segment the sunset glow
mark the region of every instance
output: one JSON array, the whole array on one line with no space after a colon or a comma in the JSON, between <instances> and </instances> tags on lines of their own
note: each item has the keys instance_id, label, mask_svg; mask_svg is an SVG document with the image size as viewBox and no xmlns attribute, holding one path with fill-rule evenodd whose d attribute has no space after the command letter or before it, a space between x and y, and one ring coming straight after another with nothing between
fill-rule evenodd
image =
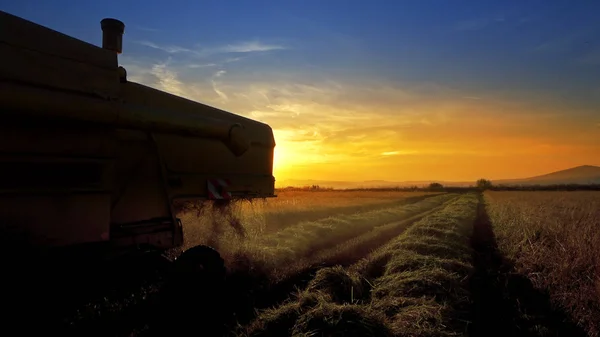
<instances>
[{"instance_id":1,"label":"sunset glow","mask_svg":"<svg viewBox=\"0 0 600 337\"><path fill-rule=\"evenodd\" d=\"M122 7L116 3L93 6L76 5L62 11L65 17L84 17L79 22L53 21L45 13L14 4L6 10L98 45L100 38L99 19L106 16L120 17L127 25L120 62L128 71L129 79L267 123L274 129L277 146L274 163L277 182L291 179L412 181L438 179L468 182L481 177L493 179L527 177L580 165L600 165L600 23L592 18L599 8L591 2L537 2L505 1L492 5L454 5L449 9L445 0L425 6L417 2L383 1L367 5L362 1L305 1L292 4L272 2L257 6L250 2L233 5L200 2L172 8L163 3Z\"/></svg>"}]
</instances>

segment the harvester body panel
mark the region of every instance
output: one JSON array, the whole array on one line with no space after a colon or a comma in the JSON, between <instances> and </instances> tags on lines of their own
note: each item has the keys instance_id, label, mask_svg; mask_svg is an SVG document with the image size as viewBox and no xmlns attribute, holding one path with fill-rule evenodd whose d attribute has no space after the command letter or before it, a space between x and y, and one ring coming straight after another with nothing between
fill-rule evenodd
<instances>
[{"instance_id":1,"label":"harvester body panel","mask_svg":"<svg viewBox=\"0 0 600 337\"><path fill-rule=\"evenodd\" d=\"M173 205L178 200L228 198L261 198L274 196L273 160L274 140L271 128L266 124L126 80L126 71L118 65L117 52L98 47L0 11L0 50L4 62L0 63L0 209L0 225L3 230L33 245L46 246L67 246L106 241L118 246L149 244L165 249L181 245L183 241L181 225L176 216ZM214 181L225 182L215 186Z\"/></svg>"}]
</instances>

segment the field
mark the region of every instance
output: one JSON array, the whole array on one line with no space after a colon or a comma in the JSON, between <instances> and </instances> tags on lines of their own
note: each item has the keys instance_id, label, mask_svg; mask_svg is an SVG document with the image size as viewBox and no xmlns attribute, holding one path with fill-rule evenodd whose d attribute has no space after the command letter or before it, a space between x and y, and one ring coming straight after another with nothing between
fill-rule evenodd
<instances>
[{"instance_id":1,"label":"field","mask_svg":"<svg viewBox=\"0 0 600 337\"><path fill-rule=\"evenodd\" d=\"M574 335L582 329L588 336L599 336L600 329L600 193L588 191L571 192L487 192L485 196L488 206L489 219L494 228L500 261L508 276L503 277L503 281L508 283L508 288L517 292L529 291L528 300L520 303L504 303L511 305L515 314L513 324L523 329L532 329L542 334L548 331L557 331L556 322L568 321L574 323L578 328L562 326L562 335ZM548 307L539 306L542 301L547 301Z\"/></svg>"},{"instance_id":2,"label":"field","mask_svg":"<svg viewBox=\"0 0 600 337\"><path fill-rule=\"evenodd\" d=\"M154 275L128 292L110 292L88 302L64 318L74 335L123 336L175 335L182 330L198 336L212 331L217 336L520 336L598 336L600 318L600 280L598 272L600 232L600 192L502 192L498 191L451 193L376 191L285 191L273 199L236 203L218 209L205 205L182 213L187 248L199 244L209 244L219 250L227 267L227 279L217 284L199 284L196 288L210 291L191 291L184 301L167 302L160 275Z\"/></svg>"}]
</instances>

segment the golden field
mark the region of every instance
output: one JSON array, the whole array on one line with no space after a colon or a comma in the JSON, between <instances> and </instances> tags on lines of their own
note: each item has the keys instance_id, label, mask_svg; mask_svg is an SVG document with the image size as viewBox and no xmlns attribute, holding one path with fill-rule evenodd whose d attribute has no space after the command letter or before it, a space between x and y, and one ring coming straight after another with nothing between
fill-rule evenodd
<instances>
[{"instance_id":1,"label":"golden field","mask_svg":"<svg viewBox=\"0 0 600 337\"><path fill-rule=\"evenodd\" d=\"M217 208L207 205L181 214L188 245L208 244L218 249L227 266L227 279L210 290L217 302L201 301L210 311L201 315L191 313L184 318L197 333L205 332L204 327L218 324L218 336L597 336L600 289L597 271L600 216L600 192L511 192L466 190L454 193L359 191L283 191L275 198L252 202L242 201ZM152 336L152 312L159 311L160 284L153 284L125 300L110 299L90 304L77 320L77 324L113 331L120 336ZM127 324L120 318L125 311Z\"/></svg>"},{"instance_id":2,"label":"golden field","mask_svg":"<svg viewBox=\"0 0 600 337\"><path fill-rule=\"evenodd\" d=\"M514 272L524 276L532 282L534 288L541 290L547 294L552 305L567 314L568 319L584 329L589 336L598 336L600 332L600 193L588 191L558 192L537 192L486 192L485 197L489 216L494 228L499 250L514 268Z\"/></svg>"}]
</instances>

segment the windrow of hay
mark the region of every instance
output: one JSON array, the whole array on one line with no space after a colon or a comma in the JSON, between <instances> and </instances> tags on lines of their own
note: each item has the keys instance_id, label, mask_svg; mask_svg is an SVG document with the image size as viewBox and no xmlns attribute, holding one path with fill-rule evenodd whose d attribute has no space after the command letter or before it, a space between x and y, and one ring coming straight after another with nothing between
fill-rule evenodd
<instances>
[{"instance_id":1,"label":"windrow of hay","mask_svg":"<svg viewBox=\"0 0 600 337\"><path fill-rule=\"evenodd\" d=\"M329 217L318 221L303 222L275 233L257 239L247 245L243 245L238 249L243 249L249 254L274 268L295 262L298 258L306 257L325 248L344 242L367 232L379 226L424 212L445 202L457 196L453 194L445 194L432 197L413 203L374 211Z\"/></svg>"},{"instance_id":2,"label":"windrow of hay","mask_svg":"<svg viewBox=\"0 0 600 337\"><path fill-rule=\"evenodd\" d=\"M364 305L331 303L321 298L314 302L310 302L311 305L302 305L301 301L288 303L276 308L263 311L257 320L250 325L240 336L255 337L286 336L345 336L388 337L393 336L387 317L383 314Z\"/></svg>"},{"instance_id":3,"label":"windrow of hay","mask_svg":"<svg viewBox=\"0 0 600 337\"><path fill-rule=\"evenodd\" d=\"M310 257L310 262L315 263L321 263L329 265L341 264L342 265L351 265L372 253L374 248L380 247L386 245L389 241L402 233L413 224L424 217L434 213L442 209L458 197L446 201L440 205L418 214L401 220L376 227L362 235L358 236L320 252ZM300 261L301 264L306 262Z\"/></svg>"},{"instance_id":4,"label":"windrow of hay","mask_svg":"<svg viewBox=\"0 0 600 337\"><path fill-rule=\"evenodd\" d=\"M386 315L394 336L450 336L459 335L466 331L469 307L468 279L473 269L469 242L469 238L476 215L477 196L472 193L462 196L442 210L424 218L416 223L401 235L360 264L360 269L365 275L374 270L380 273L376 279L372 280L371 307ZM383 269L382 260L388 260Z\"/></svg>"},{"instance_id":5,"label":"windrow of hay","mask_svg":"<svg viewBox=\"0 0 600 337\"><path fill-rule=\"evenodd\" d=\"M393 336L392 332L388 326L386 317L364 305L325 303L321 303L320 305L304 313L297 321L292 331L292 336L345 336L378 337L389 337Z\"/></svg>"},{"instance_id":6,"label":"windrow of hay","mask_svg":"<svg viewBox=\"0 0 600 337\"><path fill-rule=\"evenodd\" d=\"M246 203L243 208L244 214L244 223L251 227L260 227L264 230L264 234L284 229L303 221L314 221L325 218L333 214L337 215L359 213L392 207L415 202L440 193L424 192L403 192L395 191L391 192L379 191L321 191L317 192L301 191L276 191L277 198L273 198L263 203Z\"/></svg>"},{"instance_id":7,"label":"windrow of hay","mask_svg":"<svg viewBox=\"0 0 600 337\"><path fill-rule=\"evenodd\" d=\"M471 260L466 256L469 252L469 230L475 218L477 199L475 195L464 195L437 212L418 221L402 235L350 268L332 267L319 270L300 297L281 306L261 313L245 332L245 336L317 336L452 336L464 331L466 323L462 321L468 308L469 296L465 282L472 269ZM273 325L272 321L285 322L277 325L277 331L268 331ZM422 241L417 240L419 235L424 237Z\"/></svg>"},{"instance_id":8,"label":"windrow of hay","mask_svg":"<svg viewBox=\"0 0 600 337\"><path fill-rule=\"evenodd\" d=\"M314 278L309 284L307 288L309 292L319 291L329 295L332 301L340 304L349 303L353 303L362 298L365 291L361 276L356 273L350 272L340 266L335 266L337 267L325 268L318 271Z\"/></svg>"},{"instance_id":9,"label":"windrow of hay","mask_svg":"<svg viewBox=\"0 0 600 337\"><path fill-rule=\"evenodd\" d=\"M361 213L408 204L440 194L429 192L387 192L381 191L359 192L335 191L319 192L277 191L277 198L240 199L230 200L196 200L176 201L174 207L179 217L183 219L186 243L186 247L202 244L218 245L221 250L226 250L237 245L241 240L251 240L296 224L303 221L314 221L333 215Z\"/></svg>"},{"instance_id":10,"label":"windrow of hay","mask_svg":"<svg viewBox=\"0 0 600 337\"><path fill-rule=\"evenodd\" d=\"M317 291L300 291L293 296L289 301L277 307L263 310L259 313L258 318L245 328L243 326L238 336L287 336L291 335L292 331L295 327L297 322L303 314L317 307L331 302L331 297L323 292Z\"/></svg>"}]
</instances>

